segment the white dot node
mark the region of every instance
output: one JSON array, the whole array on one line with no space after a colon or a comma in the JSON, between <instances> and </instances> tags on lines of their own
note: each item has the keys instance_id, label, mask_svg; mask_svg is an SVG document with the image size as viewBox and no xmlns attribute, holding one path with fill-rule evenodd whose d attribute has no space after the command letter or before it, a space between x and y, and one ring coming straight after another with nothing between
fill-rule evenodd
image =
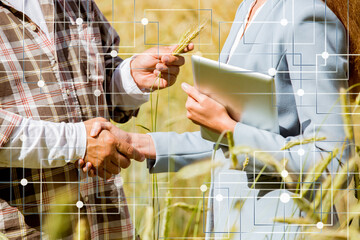
<instances>
[{"instance_id":1,"label":"white dot node","mask_svg":"<svg viewBox=\"0 0 360 240\"><path fill-rule=\"evenodd\" d=\"M83 19L81 18L77 18L76 20L76 24L79 25L83 24Z\"/></svg>"},{"instance_id":2,"label":"white dot node","mask_svg":"<svg viewBox=\"0 0 360 240\"><path fill-rule=\"evenodd\" d=\"M287 170L283 170L281 173L281 175L284 179L285 178L288 176L288 171Z\"/></svg>"},{"instance_id":3,"label":"white dot node","mask_svg":"<svg viewBox=\"0 0 360 240\"><path fill-rule=\"evenodd\" d=\"M20 137L20 139L23 143L26 139L26 137L23 133Z\"/></svg>"},{"instance_id":4,"label":"white dot node","mask_svg":"<svg viewBox=\"0 0 360 240\"><path fill-rule=\"evenodd\" d=\"M328 59L329 57L329 53L327 52L323 52L322 55L323 60L324 59Z\"/></svg>"},{"instance_id":5,"label":"white dot node","mask_svg":"<svg viewBox=\"0 0 360 240\"><path fill-rule=\"evenodd\" d=\"M318 222L316 225L317 228L319 229L323 229L324 225L322 222Z\"/></svg>"},{"instance_id":6,"label":"white dot node","mask_svg":"<svg viewBox=\"0 0 360 240\"><path fill-rule=\"evenodd\" d=\"M114 182L115 186L120 187L123 185L122 181L120 180L115 180Z\"/></svg>"},{"instance_id":7,"label":"white dot node","mask_svg":"<svg viewBox=\"0 0 360 240\"><path fill-rule=\"evenodd\" d=\"M299 89L297 92L297 95L300 96L304 96L305 92L303 89Z\"/></svg>"},{"instance_id":8,"label":"white dot node","mask_svg":"<svg viewBox=\"0 0 360 240\"><path fill-rule=\"evenodd\" d=\"M271 68L268 70L268 74L273 77L277 74L277 70L275 68Z\"/></svg>"},{"instance_id":9,"label":"white dot node","mask_svg":"<svg viewBox=\"0 0 360 240\"><path fill-rule=\"evenodd\" d=\"M290 195L287 193L282 193L280 196L280 201L284 203L288 203L290 200Z\"/></svg>"},{"instance_id":10,"label":"white dot node","mask_svg":"<svg viewBox=\"0 0 360 240\"><path fill-rule=\"evenodd\" d=\"M94 95L97 97L99 97L101 95L101 91L98 89L94 91Z\"/></svg>"},{"instance_id":11,"label":"white dot node","mask_svg":"<svg viewBox=\"0 0 360 240\"><path fill-rule=\"evenodd\" d=\"M202 192L206 192L208 188L207 186L203 184L204 185L201 185L200 189Z\"/></svg>"},{"instance_id":12,"label":"white dot node","mask_svg":"<svg viewBox=\"0 0 360 240\"><path fill-rule=\"evenodd\" d=\"M282 19L281 22L282 27L283 26L287 26L288 24L288 20L286 19Z\"/></svg>"},{"instance_id":13,"label":"white dot node","mask_svg":"<svg viewBox=\"0 0 360 240\"><path fill-rule=\"evenodd\" d=\"M83 203L82 201L77 201L76 205L78 209L79 208L82 208L84 204Z\"/></svg>"},{"instance_id":14,"label":"white dot node","mask_svg":"<svg viewBox=\"0 0 360 240\"><path fill-rule=\"evenodd\" d=\"M22 179L21 179L20 183L22 186L26 186L28 184L28 180L24 178Z\"/></svg>"},{"instance_id":15,"label":"white dot node","mask_svg":"<svg viewBox=\"0 0 360 240\"><path fill-rule=\"evenodd\" d=\"M110 54L112 58L113 57L115 57L119 54L118 53L116 50L112 50Z\"/></svg>"},{"instance_id":16,"label":"white dot node","mask_svg":"<svg viewBox=\"0 0 360 240\"><path fill-rule=\"evenodd\" d=\"M43 80L39 80L37 83L38 87L44 87L45 86L45 82Z\"/></svg>"},{"instance_id":17,"label":"white dot node","mask_svg":"<svg viewBox=\"0 0 360 240\"><path fill-rule=\"evenodd\" d=\"M200 51L198 51L194 54L198 56L203 56L202 52Z\"/></svg>"},{"instance_id":18,"label":"white dot node","mask_svg":"<svg viewBox=\"0 0 360 240\"><path fill-rule=\"evenodd\" d=\"M223 196L221 194L217 194L219 195L216 195L216 199L219 203L220 202L223 200Z\"/></svg>"},{"instance_id":19,"label":"white dot node","mask_svg":"<svg viewBox=\"0 0 360 240\"><path fill-rule=\"evenodd\" d=\"M141 22L144 26L147 25L148 25L149 21L147 18L143 18L141 21Z\"/></svg>"},{"instance_id":20,"label":"white dot node","mask_svg":"<svg viewBox=\"0 0 360 240\"><path fill-rule=\"evenodd\" d=\"M298 155L301 156L303 156L305 153L304 149L299 149L298 151Z\"/></svg>"}]
</instances>

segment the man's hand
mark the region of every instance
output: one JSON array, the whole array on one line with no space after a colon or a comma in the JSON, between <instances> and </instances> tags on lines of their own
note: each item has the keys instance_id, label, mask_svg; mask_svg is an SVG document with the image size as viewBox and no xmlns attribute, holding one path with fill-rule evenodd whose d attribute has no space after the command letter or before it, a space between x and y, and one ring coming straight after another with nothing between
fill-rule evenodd
<instances>
[{"instance_id":1,"label":"man's hand","mask_svg":"<svg viewBox=\"0 0 360 240\"><path fill-rule=\"evenodd\" d=\"M121 168L125 168L129 167L130 163L130 159L134 159L138 161L144 161L145 159L144 155L140 153L124 139L127 137L125 132L120 133L116 136L106 130L98 134L94 137L91 136L91 129L95 123L106 123L107 121L102 118L98 118L90 120L84 122L86 127L87 135L87 147L85 157L83 160L79 160L79 165L86 163L87 166L90 166L96 169L96 174L104 178L108 179L114 174L118 174L121 170ZM95 172L92 173L94 176Z\"/></svg>"},{"instance_id":2,"label":"man's hand","mask_svg":"<svg viewBox=\"0 0 360 240\"><path fill-rule=\"evenodd\" d=\"M114 135L118 139L119 139L123 142L125 141L139 151L143 155L148 158L156 159L156 152L154 143L151 137L146 134L128 133L120 129L109 122L99 121L92 124L91 134L90 132L91 137L96 137L101 135L103 131L107 131ZM80 159L78 163L80 168L82 168L84 173L88 172L90 176L94 176L95 172L92 164L89 162L85 164L84 160Z\"/></svg>"},{"instance_id":3,"label":"man's hand","mask_svg":"<svg viewBox=\"0 0 360 240\"><path fill-rule=\"evenodd\" d=\"M149 91L152 89L156 89L159 87L160 89L168 87L174 84L178 75L180 70L180 66L184 65L185 61L184 57L180 56L173 56L172 53L176 48L178 46L172 46L170 47L154 47L149 49L140 55L134 57L130 64L131 74L138 87L143 91ZM194 45L192 43L184 49L184 53L185 53L194 49ZM161 78L159 79L157 78L161 72Z\"/></svg>"}]
</instances>

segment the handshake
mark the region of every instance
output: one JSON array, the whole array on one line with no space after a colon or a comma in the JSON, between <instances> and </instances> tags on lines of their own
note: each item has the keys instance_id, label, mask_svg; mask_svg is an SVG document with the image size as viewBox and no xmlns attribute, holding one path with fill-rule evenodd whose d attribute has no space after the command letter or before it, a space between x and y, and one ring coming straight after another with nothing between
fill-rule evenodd
<instances>
[{"instance_id":1,"label":"handshake","mask_svg":"<svg viewBox=\"0 0 360 240\"><path fill-rule=\"evenodd\" d=\"M145 160L145 158L152 158L156 157L155 147L151 137L146 134L129 133L122 130L115 126L110 122L103 118L95 118L84 122L85 124L87 135L87 144L85 158L78 160L77 166L82 169L84 173L88 172L91 177L97 175L108 180L113 174L119 174L122 168L128 168L131 163L131 159L141 162Z\"/></svg>"},{"instance_id":2,"label":"handshake","mask_svg":"<svg viewBox=\"0 0 360 240\"><path fill-rule=\"evenodd\" d=\"M84 122L86 127L87 137L87 142L86 151L84 159L80 159L77 164L84 172L88 172L90 177L97 175L106 179L110 178L113 174L117 174L122 170L120 169L129 167L131 163L131 159L142 162L146 158L156 158L156 153L154 144L150 135L142 134L128 133L118 128L103 118L96 118ZM134 57L130 64L131 74L137 86L142 90L147 92L153 89L162 89L170 86L174 84L178 75L180 70L180 66L184 65L185 59L181 56L174 56L172 53L177 49L177 45L169 47L150 48L142 54ZM193 50L194 45L191 43L182 49L183 54ZM157 76L161 76L159 80Z\"/></svg>"}]
</instances>

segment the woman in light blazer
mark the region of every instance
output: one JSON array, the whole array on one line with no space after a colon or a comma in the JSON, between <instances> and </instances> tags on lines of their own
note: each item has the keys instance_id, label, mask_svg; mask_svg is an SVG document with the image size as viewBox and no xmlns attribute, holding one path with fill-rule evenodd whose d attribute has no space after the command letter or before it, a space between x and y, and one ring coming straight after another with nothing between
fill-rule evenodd
<instances>
[{"instance_id":1,"label":"woman in light blazer","mask_svg":"<svg viewBox=\"0 0 360 240\"><path fill-rule=\"evenodd\" d=\"M320 0L244 0L238 10L229 35L221 52L219 61L242 68L275 76L276 101L279 123L279 134L266 131L235 121L231 118L224 107L207 96L200 93L190 85L182 84L184 91L189 95L186 105L188 118L198 124L209 128L219 133L229 130L233 132L236 146L247 146L270 153L279 161L285 158L288 160L287 167L292 170L291 175L310 170L312 166L323 159L337 146L341 146L345 140L341 107L338 101L340 88L348 88L347 34L344 26L335 14ZM270 168L265 170L264 178L260 178L255 190L249 188L264 165L259 161L250 161L245 171L231 170L231 161L223 154L229 150L223 147L215 151L213 160L223 162L222 166L213 171L209 196L206 224L206 237L225 238L230 232L233 239L294 239L301 231L301 227L282 223L274 223L273 218L298 217L304 215L293 202L292 193L277 182L279 174L273 175ZM176 171L186 165L212 156L215 144L202 138L199 132L179 134L172 132L159 132L146 135L140 134L129 134L130 140L137 148L150 158L150 172L157 173L169 171L170 159ZM326 139L308 144L294 146L286 150L280 150L289 142L314 137L326 137ZM324 223L327 227L336 223L337 219L335 211L328 222ZM337 168L339 155L332 162L330 172ZM349 156L347 148L340 161L345 162ZM237 209L240 201L246 201L241 209ZM243 162L245 157L239 156L239 167Z\"/></svg>"}]
</instances>

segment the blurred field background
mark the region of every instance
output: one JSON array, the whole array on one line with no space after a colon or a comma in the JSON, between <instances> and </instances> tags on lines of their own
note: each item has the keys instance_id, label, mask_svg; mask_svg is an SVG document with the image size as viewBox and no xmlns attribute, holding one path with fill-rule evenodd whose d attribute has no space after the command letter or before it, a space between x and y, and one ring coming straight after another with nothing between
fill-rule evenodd
<instances>
[{"instance_id":1,"label":"blurred field background","mask_svg":"<svg viewBox=\"0 0 360 240\"><path fill-rule=\"evenodd\" d=\"M122 58L126 58L157 45L169 45L176 44L183 33L193 25L199 24L204 19L208 20L206 28L195 41L196 48L192 53L185 56L187 63L181 70L177 83L169 89L160 91L157 131L175 131L179 133L199 130L199 128L186 118L186 112L185 107L186 95L180 88L181 82L193 83L190 59L191 54L195 53L216 60L228 34L237 9L240 4L241 0L142 0L95 0L99 7L120 35L121 41L119 53ZM145 216L146 208L151 205L151 179L145 163L133 163L130 168L121 172L124 179L124 186L130 211L138 233L143 236L146 224ZM199 187L204 183L209 182L209 175L204 175L172 183L173 174L164 173L158 174L160 211L164 209L166 193L170 188L172 196L172 204L179 202L184 203L189 206L202 206L202 193ZM172 216L167 224L170 231L169 236L180 238L185 237L203 239L203 215L191 208L173 208ZM120 126L122 129L133 132L146 132L136 125L140 124L150 128L150 102L142 106L138 117L125 124ZM149 24L145 27L140 22L145 17L149 20Z\"/></svg>"},{"instance_id":2,"label":"blurred field background","mask_svg":"<svg viewBox=\"0 0 360 240\"><path fill-rule=\"evenodd\" d=\"M160 92L157 131L174 131L180 133L188 131L196 131L200 129L186 118L186 112L185 108L186 94L179 88L182 82L193 84L190 57L193 54L201 55L208 58L217 59L228 34L237 9L240 4L241 0L134 0L96 0L99 7L118 32L121 38L119 54L124 59L154 46L176 44L181 36L192 26L200 23L205 19L209 20L205 30L194 42L196 46L193 52L185 56L187 63L181 70L177 83L170 88ZM155 209L155 214L159 213L161 217L156 219L156 231L161 232L163 225L163 214L166 207L166 195L169 189L171 193L171 205L177 204L183 207L171 208L171 215L166 224L169 230L169 237L181 239L204 239L203 228L204 216L197 206L208 204L202 202L203 197L199 187L204 183L209 187L210 175L199 172L195 177L173 181L176 175L167 173L157 174L158 180L159 205ZM124 187L133 221L137 232L144 239L152 239L154 236L148 236L146 227L149 226L149 219L147 215L152 199L152 190L151 177L144 163L133 162L132 166L122 172ZM146 103L142 107L138 116L127 123L118 126L127 131L145 133L146 131L136 125L141 124L151 129L151 116L150 103ZM336 199L338 211L345 213L349 206L354 206L358 202L352 197L348 197L339 193ZM187 171L201 170L205 166L193 166L191 170L183 169ZM141 24L141 20L146 17L150 23L145 27ZM355 130L357 141L359 143L360 132L357 126ZM354 124L359 122L359 115L354 115ZM346 220L346 214L340 215L342 221ZM351 227L359 226L358 222ZM158 237L162 239L161 233Z\"/></svg>"}]
</instances>

